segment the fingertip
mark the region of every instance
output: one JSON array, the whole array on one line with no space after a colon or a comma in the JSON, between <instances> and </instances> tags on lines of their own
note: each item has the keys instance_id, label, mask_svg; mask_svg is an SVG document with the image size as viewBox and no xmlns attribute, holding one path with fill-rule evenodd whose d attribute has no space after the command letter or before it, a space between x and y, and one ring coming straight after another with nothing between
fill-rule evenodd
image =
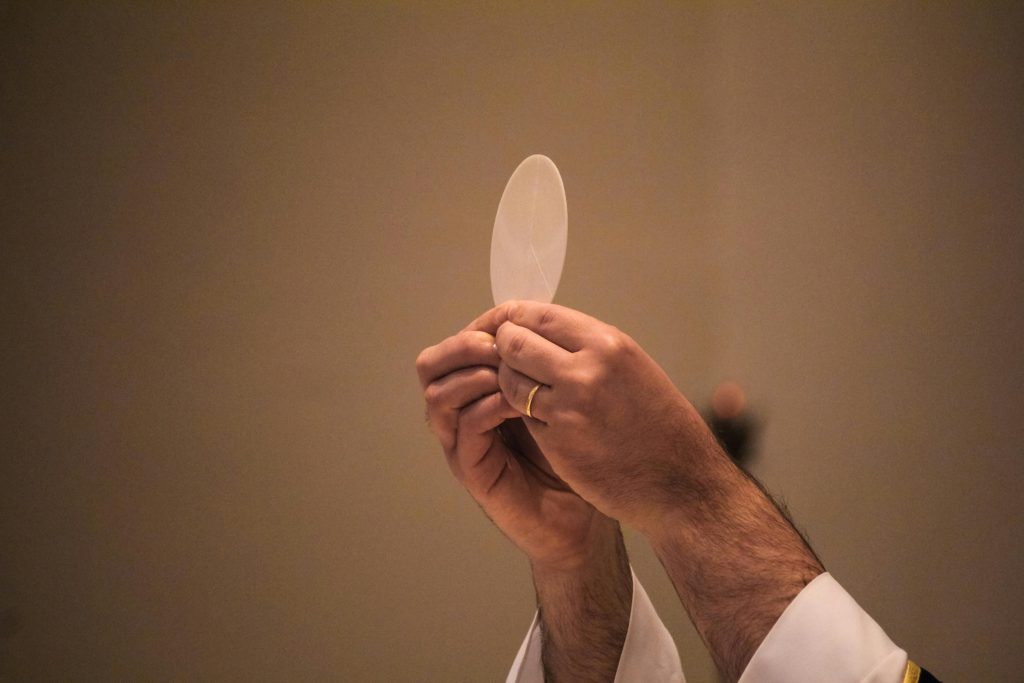
<instances>
[{"instance_id":1,"label":"fingertip","mask_svg":"<svg viewBox=\"0 0 1024 683\"><path fill-rule=\"evenodd\" d=\"M483 313L476 318L462 330L465 331L480 331L493 334L504 318L504 304L499 304Z\"/></svg>"},{"instance_id":2,"label":"fingertip","mask_svg":"<svg viewBox=\"0 0 1024 683\"><path fill-rule=\"evenodd\" d=\"M492 333L477 330L468 332L470 343L476 350L473 355L482 356L480 360L485 364L490 364L496 366L500 361L500 356L497 347L497 339Z\"/></svg>"},{"instance_id":3,"label":"fingertip","mask_svg":"<svg viewBox=\"0 0 1024 683\"><path fill-rule=\"evenodd\" d=\"M422 387L425 388L429 380L430 368L435 352L435 347L431 346L424 349L418 354L415 360L415 368Z\"/></svg>"},{"instance_id":4,"label":"fingertip","mask_svg":"<svg viewBox=\"0 0 1024 683\"><path fill-rule=\"evenodd\" d=\"M521 322L524 318L525 308L530 302L523 300L512 300L506 303L506 311L505 320L517 323Z\"/></svg>"},{"instance_id":5,"label":"fingertip","mask_svg":"<svg viewBox=\"0 0 1024 683\"><path fill-rule=\"evenodd\" d=\"M521 322L526 319L528 306L542 305L537 302L526 300L511 299L498 304L478 317L464 329L469 330L476 330L489 332L493 334L504 322L511 320Z\"/></svg>"}]
</instances>

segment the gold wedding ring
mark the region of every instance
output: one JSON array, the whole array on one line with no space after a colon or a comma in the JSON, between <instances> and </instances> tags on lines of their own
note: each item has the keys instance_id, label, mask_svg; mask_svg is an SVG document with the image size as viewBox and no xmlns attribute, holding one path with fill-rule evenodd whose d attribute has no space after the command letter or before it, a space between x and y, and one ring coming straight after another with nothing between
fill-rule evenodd
<instances>
[{"instance_id":1,"label":"gold wedding ring","mask_svg":"<svg viewBox=\"0 0 1024 683\"><path fill-rule=\"evenodd\" d=\"M536 394L543 384L539 383L533 387L528 396L526 404L525 413L527 417L533 418L531 411L532 407L532 403Z\"/></svg>"}]
</instances>

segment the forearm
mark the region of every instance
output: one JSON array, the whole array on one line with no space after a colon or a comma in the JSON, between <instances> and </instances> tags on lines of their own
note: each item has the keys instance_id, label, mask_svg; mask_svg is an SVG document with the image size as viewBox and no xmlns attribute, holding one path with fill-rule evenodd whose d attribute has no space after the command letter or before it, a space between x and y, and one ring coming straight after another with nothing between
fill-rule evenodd
<instances>
[{"instance_id":1,"label":"forearm","mask_svg":"<svg viewBox=\"0 0 1024 683\"><path fill-rule=\"evenodd\" d=\"M676 589L681 601L708 647L717 665L729 680L737 680L758 647L787 606L810 581L825 570L800 535L761 488L715 447L694 475L702 478L702 498L681 503L649 537Z\"/></svg>"},{"instance_id":2,"label":"forearm","mask_svg":"<svg viewBox=\"0 0 1024 683\"><path fill-rule=\"evenodd\" d=\"M589 553L574 567L551 568L533 564L533 577L537 595L542 637L542 658L546 681L596 681L610 682L614 680L629 624L632 601L632 577L622 536L617 523L600 515L595 521Z\"/></svg>"}]
</instances>

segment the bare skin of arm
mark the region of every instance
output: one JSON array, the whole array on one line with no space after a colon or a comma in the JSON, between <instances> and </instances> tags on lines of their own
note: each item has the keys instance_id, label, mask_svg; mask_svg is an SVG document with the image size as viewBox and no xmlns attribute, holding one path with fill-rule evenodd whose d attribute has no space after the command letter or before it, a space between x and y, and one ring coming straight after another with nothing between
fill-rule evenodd
<instances>
[{"instance_id":1,"label":"bare skin of arm","mask_svg":"<svg viewBox=\"0 0 1024 683\"><path fill-rule=\"evenodd\" d=\"M569 308L532 302L509 302L487 312L469 327L495 335L499 357L498 381L507 402L522 414L532 387L541 385L532 402L532 416L524 422L555 474L604 514L634 526L648 538L665 567L684 606L712 654L717 666L731 680L737 680L767 633L789 603L809 581L824 571L818 559L770 498L723 453L700 416L659 367L630 337L613 327Z\"/></svg>"},{"instance_id":2,"label":"bare skin of arm","mask_svg":"<svg viewBox=\"0 0 1024 683\"><path fill-rule=\"evenodd\" d=\"M536 564L532 565L542 633L542 658L546 681L613 681L628 628L632 599L632 579L623 539L617 523L606 518L597 523L590 553L581 565L568 571L554 569Z\"/></svg>"},{"instance_id":3,"label":"bare skin of arm","mask_svg":"<svg viewBox=\"0 0 1024 683\"><path fill-rule=\"evenodd\" d=\"M556 475L515 409L506 402L498 383L499 359L492 334L465 330L421 352L416 364L426 402L430 427L440 441L450 469L493 522L529 558L537 595L542 637L542 660L548 681L613 681L628 627L632 596L632 579L618 523L594 509Z\"/></svg>"},{"instance_id":4,"label":"bare skin of arm","mask_svg":"<svg viewBox=\"0 0 1024 683\"><path fill-rule=\"evenodd\" d=\"M821 563L790 523L758 485L744 474L720 451L706 456L713 461L702 476L702 488L707 491L709 482L718 482L717 490L701 504L680 505L673 516L666 516L664 523L644 532L670 577L679 597L711 651L717 666L729 680L738 680L756 650L784 610L808 582L824 571Z\"/></svg>"}]
</instances>

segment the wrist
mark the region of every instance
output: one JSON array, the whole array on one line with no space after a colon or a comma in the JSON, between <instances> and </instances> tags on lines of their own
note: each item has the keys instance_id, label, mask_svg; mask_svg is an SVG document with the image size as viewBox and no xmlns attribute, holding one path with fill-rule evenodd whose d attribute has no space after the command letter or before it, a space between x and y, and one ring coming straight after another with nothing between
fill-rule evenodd
<instances>
[{"instance_id":1,"label":"wrist","mask_svg":"<svg viewBox=\"0 0 1024 683\"><path fill-rule=\"evenodd\" d=\"M648 539L667 572L684 606L712 654L718 668L733 680L738 679L754 652L785 609L801 590L824 570L816 556L785 516L758 484L730 462L733 470L722 472L718 489L699 504L680 505L659 524L648 529Z\"/></svg>"},{"instance_id":2,"label":"wrist","mask_svg":"<svg viewBox=\"0 0 1024 683\"><path fill-rule=\"evenodd\" d=\"M750 483L747 477L724 452L710 431L685 434L675 448L679 456L670 476L661 476L658 487L648 498L649 502L642 514L631 523L654 547L667 537L677 537L680 530L693 530L705 524L721 521L723 513L732 510L743 487Z\"/></svg>"},{"instance_id":3,"label":"wrist","mask_svg":"<svg viewBox=\"0 0 1024 683\"><path fill-rule=\"evenodd\" d=\"M538 617L543 643L541 655L547 680L610 681L615 677L629 626L633 594L633 581L622 536L617 522L597 513L586 545L587 552L580 554L572 565L562 563L554 564L532 561L533 579L537 597Z\"/></svg>"},{"instance_id":4,"label":"wrist","mask_svg":"<svg viewBox=\"0 0 1024 683\"><path fill-rule=\"evenodd\" d=\"M552 579L577 577L582 573L606 570L612 558L620 554L625 557L625 552L619 523L615 520L595 511L584 536L571 546L556 554L544 557L529 557L533 574Z\"/></svg>"}]
</instances>

